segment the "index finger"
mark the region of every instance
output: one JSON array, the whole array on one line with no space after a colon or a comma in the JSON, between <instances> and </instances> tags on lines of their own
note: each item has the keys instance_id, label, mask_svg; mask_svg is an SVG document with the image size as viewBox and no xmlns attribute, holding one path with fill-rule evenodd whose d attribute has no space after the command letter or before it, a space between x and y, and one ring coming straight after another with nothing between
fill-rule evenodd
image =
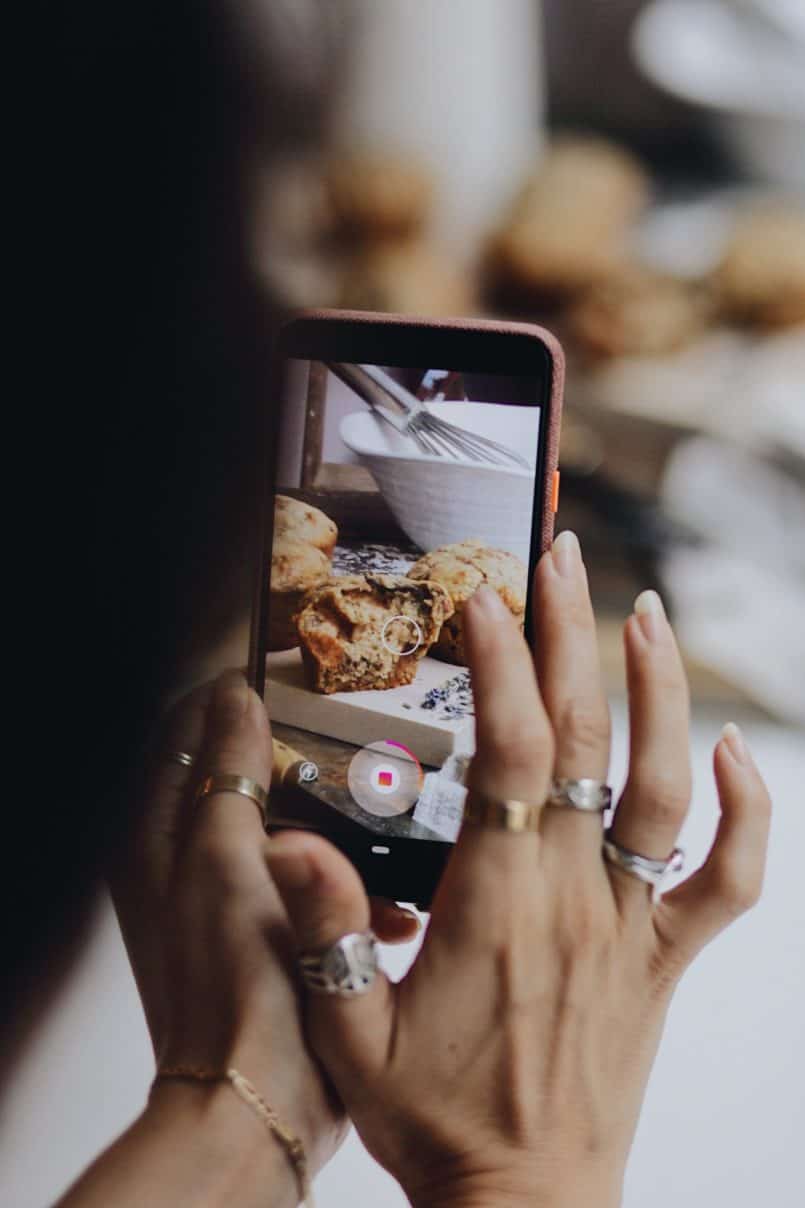
<instances>
[{"instance_id":1,"label":"index finger","mask_svg":"<svg viewBox=\"0 0 805 1208\"><path fill-rule=\"evenodd\" d=\"M198 762L198 781L210 776L233 775L253 780L263 789L268 790L271 774L271 745L270 728L265 707L255 692L251 690L241 672L230 671L223 674L214 685L208 711L203 745ZM231 855L236 859L253 852L260 854L260 861L250 861L255 868L262 865L262 853L266 839L260 807L252 800L238 791L215 791L199 798L190 817L187 843L208 849L216 858Z\"/></svg>"},{"instance_id":2,"label":"index finger","mask_svg":"<svg viewBox=\"0 0 805 1208\"><path fill-rule=\"evenodd\" d=\"M494 798L511 798L541 804L546 794L553 756L553 737L549 720L540 695L530 651L510 611L492 588L485 586L478 590L464 608L465 642L470 666L476 722L476 754L472 764L471 785L473 790Z\"/></svg>"},{"instance_id":3,"label":"index finger","mask_svg":"<svg viewBox=\"0 0 805 1208\"><path fill-rule=\"evenodd\" d=\"M470 771L470 793L498 800L516 799L539 808L546 798L552 770L554 746L552 730L539 693L531 653L511 613L492 589L483 587L467 603L464 614L465 642L471 671L476 720L476 754ZM540 839L536 831L518 834L465 822L435 898L431 934L447 931L451 945L466 939L473 944L498 923L502 927L533 886Z\"/></svg>"}]
</instances>

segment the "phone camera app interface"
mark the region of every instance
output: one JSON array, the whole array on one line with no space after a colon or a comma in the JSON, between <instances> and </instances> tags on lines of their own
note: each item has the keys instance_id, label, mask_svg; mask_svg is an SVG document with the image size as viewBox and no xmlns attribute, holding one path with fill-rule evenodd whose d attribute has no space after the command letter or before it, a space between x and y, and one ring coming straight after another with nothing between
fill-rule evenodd
<instances>
[{"instance_id":1,"label":"phone camera app interface","mask_svg":"<svg viewBox=\"0 0 805 1208\"><path fill-rule=\"evenodd\" d=\"M415 755L401 744L391 740L380 740L365 747L354 756L348 768L348 788L355 802L370 814L380 818L395 817L412 811L420 796L424 782L423 771Z\"/></svg>"},{"instance_id":2,"label":"phone camera app interface","mask_svg":"<svg viewBox=\"0 0 805 1208\"><path fill-rule=\"evenodd\" d=\"M326 833L328 822L362 827L376 835L454 840L460 825L465 795L464 780L474 741L473 704L463 638L462 609L479 585L490 584L520 623L524 622L541 425L542 383L534 379L442 369L293 361L289 361L277 466L269 587L266 698L274 735L306 796L306 811ZM300 770L314 766L319 774L305 781ZM282 814L294 811L291 794Z\"/></svg>"}]
</instances>

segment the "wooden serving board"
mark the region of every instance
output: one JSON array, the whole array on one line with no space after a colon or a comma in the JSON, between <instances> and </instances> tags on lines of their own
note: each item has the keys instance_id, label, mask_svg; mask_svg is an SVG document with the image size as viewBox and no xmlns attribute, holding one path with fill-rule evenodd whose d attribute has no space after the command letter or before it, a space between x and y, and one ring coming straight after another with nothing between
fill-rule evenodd
<instances>
[{"instance_id":1,"label":"wooden serving board","mask_svg":"<svg viewBox=\"0 0 805 1208\"><path fill-rule=\"evenodd\" d=\"M462 749L475 722L471 715L447 719L439 709L423 709L422 702L428 692L443 685L462 673L463 669L426 656L420 663L416 678L412 684L392 689L322 695L311 690L306 685L299 648L267 655L266 669L266 697L270 718L274 721L359 746L390 738L410 748L423 765L439 768L452 753L460 736Z\"/></svg>"}]
</instances>

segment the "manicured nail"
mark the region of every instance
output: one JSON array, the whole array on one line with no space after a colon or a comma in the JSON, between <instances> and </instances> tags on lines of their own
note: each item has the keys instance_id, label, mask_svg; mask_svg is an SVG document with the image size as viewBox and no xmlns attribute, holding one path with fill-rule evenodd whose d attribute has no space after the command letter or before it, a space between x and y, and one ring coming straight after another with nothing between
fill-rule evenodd
<instances>
[{"instance_id":1,"label":"manicured nail","mask_svg":"<svg viewBox=\"0 0 805 1208\"><path fill-rule=\"evenodd\" d=\"M423 924L418 914L411 910L406 908L398 908L399 914L406 922L415 924L417 932L421 931Z\"/></svg>"},{"instance_id":2,"label":"manicured nail","mask_svg":"<svg viewBox=\"0 0 805 1208\"><path fill-rule=\"evenodd\" d=\"M490 621L500 622L509 619L511 614L497 592L490 585L484 584L478 588L471 598L482 610Z\"/></svg>"},{"instance_id":3,"label":"manicured nail","mask_svg":"<svg viewBox=\"0 0 805 1208\"><path fill-rule=\"evenodd\" d=\"M575 533L570 530L563 530L554 541L552 549L554 563L559 573L565 577L571 577L577 574L582 566L582 556L579 542Z\"/></svg>"},{"instance_id":4,"label":"manicured nail","mask_svg":"<svg viewBox=\"0 0 805 1208\"><path fill-rule=\"evenodd\" d=\"M633 607L644 635L649 640L654 640L660 636L667 623L665 611L660 597L655 590L645 590L637 596Z\"/></svg>"},{"instance_id":5,"label":"manicured nail","mask_svg":"<svg viewBox=\"0 0 805 1208\"><path fill-rule=\"evenodd\" d=\"M749 764L749 752L743 735L737 724L729 722L722 729L721 737L735 761L742 765Z\"/></svg>"}]
</instances>

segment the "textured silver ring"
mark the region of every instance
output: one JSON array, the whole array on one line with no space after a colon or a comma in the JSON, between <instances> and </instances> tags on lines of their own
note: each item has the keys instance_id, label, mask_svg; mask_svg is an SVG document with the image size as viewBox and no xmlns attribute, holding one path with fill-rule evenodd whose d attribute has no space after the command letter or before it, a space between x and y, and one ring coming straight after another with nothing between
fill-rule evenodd
<instances>
[{"instance_id":1,"label":"textured silver ring","mask_svg":"<svg viewBox=\"0 0 805 1208\"><path fill-rule=\"evenodd\" d=\"M661 896L661 886L668 875L681 871L684 865L684 852L679 848L674 848L670 856L664 859L650 858L623 847L611 838L610 832L606 832L603 841L603 856L609 863L652 887L655 904Z\"/></svg>"},{"instance_id":2,"label":"textured silver ring","mask_svg":"<svg viewBox=\"0 0 805 1208\"><path fill-rule=\"evenodd\" d=\"M166 753L165 758L171 761L186 767L192 767L195 761L195 757L187 752L179 751L170 751Z\"/></svg>"},{"instance_id":3,"label":"textured silver ring","mask_svg":"<svg viewBox=\"0 0 805 1208\"><path fill-rule=\"evenodd\" d=\"M301 975L305 985L315 993L335 995L342 997L353 997L367 992L374 981L379 967L376 938L371 931L346 934L322 953L302 953L298 960Z\"/></svg>"},{"instance_id":4,"label":"textured silver ring","mask_svg":"<svg viewBox=\"0 0 805 1208\"><path fill-rule=\"evenodd\" d=\"M610 786L604 781L590 778L572 779L556 779L552 782L551 791L546 803L549 806L574 809L583 812L602 813L611 806L612 792Z\"/></svg>"}]
</instances>

